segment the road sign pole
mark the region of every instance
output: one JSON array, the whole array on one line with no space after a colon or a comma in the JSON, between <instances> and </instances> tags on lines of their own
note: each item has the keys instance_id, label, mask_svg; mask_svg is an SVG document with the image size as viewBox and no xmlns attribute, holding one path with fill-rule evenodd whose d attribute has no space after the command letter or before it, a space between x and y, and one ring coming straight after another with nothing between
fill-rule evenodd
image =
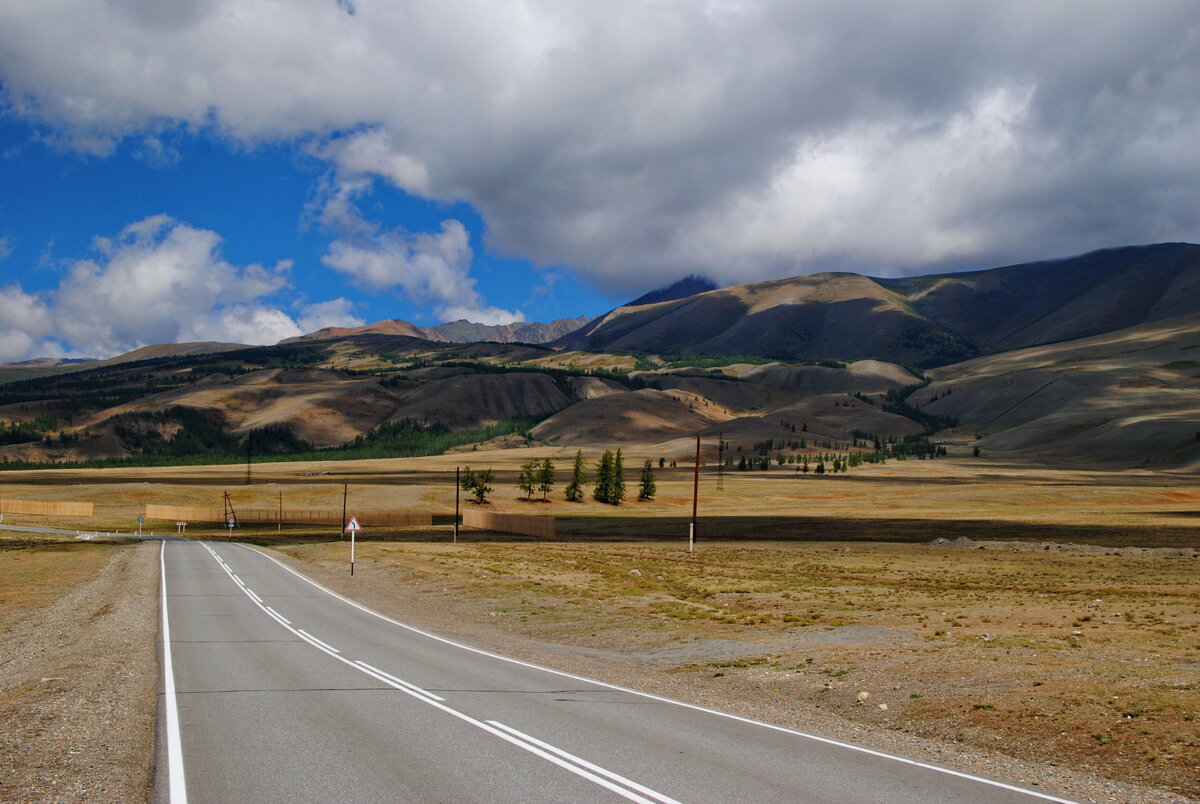
<instances>
[{"instance_id":1,"label":"road sign pole","mask_svg":"<svg viewBox=\"0 0 1200 804\"><path fill-rule=\"evenodd\" d=\"M351 530L351 542L350 565L350 575L354 576L355 556L355 542L356 530Z\"/></svg>"}]
</instances>

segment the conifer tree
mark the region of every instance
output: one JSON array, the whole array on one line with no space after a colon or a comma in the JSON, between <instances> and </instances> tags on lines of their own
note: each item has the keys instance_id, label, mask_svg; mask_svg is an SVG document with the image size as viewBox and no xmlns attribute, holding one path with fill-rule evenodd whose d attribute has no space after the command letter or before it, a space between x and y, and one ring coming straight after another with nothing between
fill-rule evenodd
<instances>
[{"instance_id":1,"label":"conifer tree","mask_svg":"<svg viewBox=\"0 0 1200 804\"><path fill-rule=\"evenodd\" d=\"M532 493L536 484L535 468L536 464L532 461L521 465L517 486L522 491L526 493L527 499L531 499Z\"/></svg>"},{"instance_id":2,"label":"conifer tree","mask_svg":"<svg viewBox=\"0 0 1200 804\"><path fill-rule=\"evenodd\" d=\"M643 466L640 482L640 487L638 497L638 501L647 501L653 498L656 492L656 485L651 461L648 457Z\"/></svg>"},{"instance_id":3,"label":"conifer tree","mask_svg":"<svg viewBox=\"0 0 1200 804\"><path fill-rule=\"evenodd\" d=\"M623 462L623 457L621 449L617 449L613 465L611 503L615 505L619 505L625 497L625 486Z\"/></svg>"},{"instance_id":4,"label":"conifer tree","mask_svg":"<svg viewBox=\"0 0 1200 804\"><path fill-rule=\"evenodd\" d=\"M614 455L610 450L605 450L598 462L597 466L595 484L593 491L593 498L600 502L607 503L611 502L612 488L613 466Z\"/></svg>"},{"instance_id":5,"label":"conifer tree","mask_svg":"<svg viewBox=\"0 0 1200 804\"><path fill-rule=\"evenodd\" d=\"M475 473L475 480L473 490L477 503L482 504L486 503L487 495L494 490L490 485L494 478L491 468Z\"/></svg>"},{"instance_id":6,"label":"conifer tree","mask_svg":"<svg viewBox=\"0 0 1200 804\"><path fill-rule=\"evenodd\" d=\"M536 477L539 491L543 493L543 501L547 500L548 493L552 490L555 481L554 466L550 458L546 457L538 468Z\"/></svg>"},{"instance_id":7,"label":"conifer tree","mask_svg":"<svg viewBox=\"0 0 1200 804\"><path fill-rule=\"evenodd\" d=\"M583 495L583 485L588 481L584 472L584 459L581 450L578 450L574 460L572 475L571 480L565 490L565 496L568 501L573 502L577 502L581 500Z\"/></svg>"}]
</instances>

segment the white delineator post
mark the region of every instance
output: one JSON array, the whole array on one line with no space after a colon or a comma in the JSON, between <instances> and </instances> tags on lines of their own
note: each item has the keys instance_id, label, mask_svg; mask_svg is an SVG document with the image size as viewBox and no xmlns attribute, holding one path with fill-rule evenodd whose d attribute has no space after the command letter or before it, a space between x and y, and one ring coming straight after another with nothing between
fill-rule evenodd
<instances>
[{"instance_id":1,"label":"white delineator post","mask_svg":"<svg viewBox=\"0 0 1200 804\"><path fill-rule=\"evenodd\" d=\"M355 556L355 542L356 533L362 528L356 518L352 516L346 525L345 530L350 533L351 540L350 563L350 575L354 576Z\"/></svg>"}]
</instances>

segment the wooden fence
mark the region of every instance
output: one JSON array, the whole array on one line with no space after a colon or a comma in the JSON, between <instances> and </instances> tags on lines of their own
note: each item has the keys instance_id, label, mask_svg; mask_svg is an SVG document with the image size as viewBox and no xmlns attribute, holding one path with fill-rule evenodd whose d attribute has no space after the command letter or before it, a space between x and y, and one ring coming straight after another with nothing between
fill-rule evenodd
<instances>
[{"instance_id":1,"label":"wooden fence","mask_svg":"<svg viewBox=\"0 0 1200 804\"><path fill-rule=\"evenodd\" d=\"M241 524L277 524L325 525L335 527L342 525L340 510L260 508L235 508L236 519ZM432 525L432 514L428 512L405 510L391 511L349 510L347 516L355 515L364 529L375 527L427 527ZM149 520L204 522L226 522L225 509L217 507L153 505L147 504L145 516Z\"/></svg>"},{"instance_id":2,"label":"wooden fence","mask_svg":"<svg viewBox=\"0 0 1200 804\"><path fill-rule=\"evenodd\" d=\"M89 502L45 501L31 501L4 499L0 499L0 513L42 516L73 517L93 517L93 503Z\"/></svg>"},{"instance_id":3,"label":"wooden fence","mask_svg":"<svg viewBox=\"0 0 1200 804\"><path fill-rule=\"evenodd\" d=\"M497 513L468 507L462 514L463 527L549 539L556 539L556 522L555 517Z\"/></svg>"}]
</instances>

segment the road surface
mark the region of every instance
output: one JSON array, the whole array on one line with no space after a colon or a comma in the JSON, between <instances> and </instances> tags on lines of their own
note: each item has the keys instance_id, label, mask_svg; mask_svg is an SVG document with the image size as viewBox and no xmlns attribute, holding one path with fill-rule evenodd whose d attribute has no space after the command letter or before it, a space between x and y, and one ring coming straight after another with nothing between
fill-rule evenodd
<instances>
[{"instance_id":1,"label":"road surface","mask_svg":"<svg viewBox=\"0 0 1200 804\"><path fill-rule=\"evenodd\" d=\"M1061 799L548 670L442 639L389 619L329 591L254 548L237 544L173 540L162 543L163 675L155 801L166 802L620 802L1035 802Z\"/></svg>"}]
</instances>

